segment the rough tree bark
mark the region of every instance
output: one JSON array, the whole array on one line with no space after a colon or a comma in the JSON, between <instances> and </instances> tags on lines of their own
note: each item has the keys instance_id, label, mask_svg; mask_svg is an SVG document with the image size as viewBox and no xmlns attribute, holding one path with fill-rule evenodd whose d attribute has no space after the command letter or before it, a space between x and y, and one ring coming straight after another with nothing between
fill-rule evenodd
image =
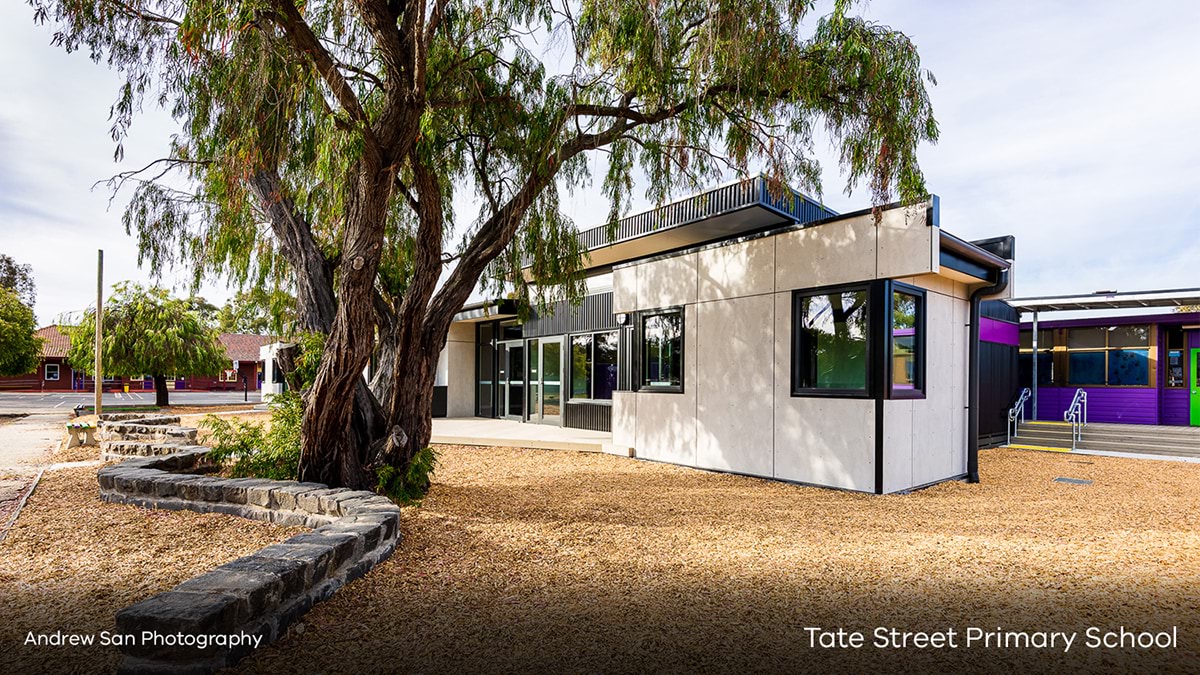
<instances>
[{"instance_id":1,"label":"rough tree bark","mask_svg":"<svg viewBox=\"0 0 1200 675\"><path fill-rule=\"evenodd\" d=\"M392 178L391 172L366 159L358 172L357 183L350 191L343 240L342 263L337 281L338 309L325 343L321 366L307 398L306 410L321 409L320 415L306 413L303 420L300 479L356 489L372 489L376 483L365 465L364 454L371 451L358 443L352 426L358 387L365 384L362 375L372 352L376 322L372 292L381 254Z\"/></svg>"},{"instance_id":2,"label":"rough tree bark","mask_svg":"<svg viewBox=\"0 0 1200 675\"><path fill-rule=\"evenodd\" d=\"M311 226L299 213L275 169L264 169L250 178L249 184L266 215L282 251L295 273L297 328L302 331L330 334L338 310L333 283L333 267L321 252L313 236ZM362 449L357 459L360 465L369 461L367 450L381 433L383 417L379 403L360 375L355 386L349 434L355 447ZM284 373L294 373L294 349L279 354ZM299 392L298 383L290 377L289 385ZM302 463L300 474L312 473L311 469L306 472ZM307 405L314 404L310 396Z\"/></svg>"}]
</instances>

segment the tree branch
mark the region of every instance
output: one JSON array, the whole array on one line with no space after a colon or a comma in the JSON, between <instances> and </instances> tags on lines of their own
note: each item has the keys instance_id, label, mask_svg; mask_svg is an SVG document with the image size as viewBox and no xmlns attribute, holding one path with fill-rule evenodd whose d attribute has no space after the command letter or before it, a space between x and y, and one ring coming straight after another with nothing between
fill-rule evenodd
<instances>
[{"instance_id":1,"label":"tree branch","mask_svg":"<svg viewBox=\"0 0 1200 675\"><path fill-rule=\"evenodd\" d=\"M291 0L269 0L275 9L271 16L282 28L295 49L308 58L329 87L341 106L359 126L364 138L367 149L382 164L383 153L378 140L375 135L368 117L354 91L339 69L333 58L320 42Z\"/></svg>"}]
</instances>

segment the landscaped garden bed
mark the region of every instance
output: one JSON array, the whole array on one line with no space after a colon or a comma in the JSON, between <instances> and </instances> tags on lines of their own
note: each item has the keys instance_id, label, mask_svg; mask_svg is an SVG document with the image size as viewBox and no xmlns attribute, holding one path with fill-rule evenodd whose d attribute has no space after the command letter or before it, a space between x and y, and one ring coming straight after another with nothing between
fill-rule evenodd
<instances>
[{"instance_id":1,"label":"landscaped garden bed","mask_svg":"<svg viewBox=\"0 0 1200 675\"><path fill-rule=\"evenodd\" d=\"M0 658L4 672L113 672L122 657L116 647L23 646L28 635L81 634L96 636L115 629L114 618L119 610L232 560L303 532L304 528L278 526L226 515L154 510L99 501L95 466L47 471L0 549L0 640L7 650Z\"/></svg>"},{"instance_id":2,"label":"landscaped garden bed","mask_svg":"<svg viewBox=\"0 0 1200 675\"><path fill-rule=\"evenodd\" d=\"M948 483L912 494L880 497L804 487L593 454L496 448L443 447L433 489L422 505L402 519L403 542L391 559L307 614L306 629L252 655L237 672L447 672L510 671L611 672L735 670L847 671L857 666L924 669L955 666L1002 672L1036 663L1039 672L1080 666L1095 670L1152 669L1197 662L1195 617L1200 610L1200 465L994 450L982 452L983 484ZM811 650L804 627L923 630L976 626L989 630L1083 630L1090 625L1158 631L1179 624L1179 647L1173 650L1070 650ZM1094 481L1089 486L1056 483L1058 476Z\"/></svg>"}]
</instances>

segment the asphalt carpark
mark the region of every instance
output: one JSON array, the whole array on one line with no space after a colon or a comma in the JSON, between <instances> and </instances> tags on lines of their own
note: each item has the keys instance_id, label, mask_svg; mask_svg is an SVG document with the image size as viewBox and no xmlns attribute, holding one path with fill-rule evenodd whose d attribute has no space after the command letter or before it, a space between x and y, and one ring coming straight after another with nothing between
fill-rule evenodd
<instances>
[{"instance_id":1,"label":"asphalt carpark","mask_svg":"<svg viewBox=\"0 0 1200 675\"><path fill-rule=\"evenodd\" d=\"M69 411L79 405L90 406L95 402L93 392L0 392L0 413L27 413L51 411ZM235 391L227 392L201 391L171 391L170 404L178 406L195 406L224 405L248 402L253 405L261 403L260 393ZM108 407L153 406L155 402L155 393L151 391L103 393L102 405Z\"/></svg>"}]
</instances>

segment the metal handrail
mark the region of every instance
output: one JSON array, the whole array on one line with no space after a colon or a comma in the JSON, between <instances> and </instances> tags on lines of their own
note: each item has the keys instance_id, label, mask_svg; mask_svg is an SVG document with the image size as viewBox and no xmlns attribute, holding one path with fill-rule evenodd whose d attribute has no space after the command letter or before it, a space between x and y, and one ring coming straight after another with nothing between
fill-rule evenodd
<instances>
[{"instance_id":1,"label":"metal handrail","mask_svg":"<svg viewBox=\"0 0 1200 675\"><path fill-rule=\"evenodd\" d=\"M1008 410L1008 423L1006 429L1007 440L1006 445L1011 444L1012 437L1017 436L1020 424L1024 423L1025 419L1025 405L1031 396L1031 390L1028 388L1023 388L1020 392L1013 406Z\"/></svg>"},{"instance_id":2,"label":"metal handrail","mask_svg":"<svg viewBox=\"0 0 1200 675\"><path fill-rule=\"evenodd\" d=\"M1082 441L1082 435L1083 429L1087 424L1087 393L1083 388L1079 388L1075 393L1071 403L1064 413L1063 421L1071 423L1072 429L1072 450L1077 449L1078 442Z\"/></svg>"}]
</instances>

